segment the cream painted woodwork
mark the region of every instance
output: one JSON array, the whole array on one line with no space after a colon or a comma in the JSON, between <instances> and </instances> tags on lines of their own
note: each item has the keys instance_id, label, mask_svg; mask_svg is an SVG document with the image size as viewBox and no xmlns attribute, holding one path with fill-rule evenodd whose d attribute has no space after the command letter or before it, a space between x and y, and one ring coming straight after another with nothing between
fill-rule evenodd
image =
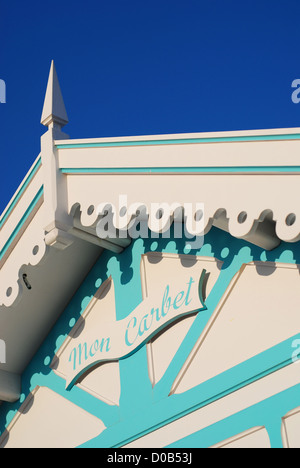
<instances>
[{"instance_id":1,"label":"cream painted woodwork","mask_svg":"<svg viewBox=\"0 0 300 468\"><path fill-rule=\"evenodd\" d=\"M212 448L242 449L240 448L247 449L253 448L256 449L262 449L271 448L270 441L267 431L264 427L253 428L248 430L216 445L211 447Z\"/></svg>"},{"instance_id":2,"label":"cream painted woodwork","mask_svg":"<svg viewBox=\"0 0 300 468\"><path fill-rule=\"evenodd\" d=\"M126 448L163 448L177 442L182 449L185 443L180 443L181 440L192 435L201 430L219 422L250 407L300 383L300 377L299 366L292 364L284 368L252 383L222 398L172 422L159 429L148 434L124 446Z\"/></svg>"},{"instance_id":3,"label":"cream painted woodwork","mask_svg":"<svg viewBox=\"0 0 300 468\"><path fill-rule=\"evenodd\" d=\"M66 181L68 193L68 211L71 215L76 207L80 206L81 214L81 222L84 227L93 225L97 220L98 209L99 205L110 205L115 215L115 225L117 229L130 224L131 216L118 217L119 195L127 194L128 206L135 206L137 211L142 206L149 215L149 229L155 232L163 232L164 224L158 230L156 214L151 207L164 203L171 206L175 204L183 208L188 205L192 207L192 217L196 214L198 204L204 205L203 228L194 233L200 236L207 233L213 225L228 232L235 237L244 239L268 250L276 248L282 240L289 242L299 241L300 223L297 213L297 204L296 200L299 181L299 175L263 174L257 176L249 174L213 174L181 173L171 173L151 174L151 168L148 173L102 174L86 174L84 170L81 174L66 174ZM289 225L285 223L291 213L295 214L295 222ZM285 209L285 202L282 193L290 199L289 207ZM171 215L165 218L165 226L169 223L169 218L175 215L171 209ZM95 209L93 213L89 215L89 209L92 205ZM244 218L240 221L240 213L245 213ZM282 186L282 190L273 190L277 186ZM255 185L255 198L251 188ZM117 189L113 188L117 177Z\"/></svg>"},{"instance_id":4,"label":"cream painted woodwork","mask_svg":"<svg viewBox=\"0 0 300 468\"><path fill-rule=\"evenodd\" d=\"M300 408L297 408L285 415L282 421L282 435L285 448L300 448ZM300 372L299 365L298 367L298 372ZM297 369L297 365L296 366Z\"/></svg>"},{"instance_id":5,"label":"cream painted woodwork","mask_svg":"<svg viewBox=\"0 0 300 468\"><path fill-rule=\"evenodd\" d=\"M80 337L83 331L85 335L91 333L95 330L99 330L100 336L102 327L106 322L116 322L115 292L113 282L109 277L100 287L84 312L72 329L69 335L58 351L51 364L51 366L55 373L66 380L69 370L69 358L74 346L73 342L75 338ZM77 385L80 388L111 405L118 405L120 396L120 380L119 361L111 362L96 365L78 380Z\"/></svg>"},{"instance_id":6,"label":"cream painted woodwork","mask_svg":"<svg viewBox=\"0 0 300 468\"><path fill-rule=\"evenodd\" d=\"M29 395L8 427L1 437L0 442L0 448L75 448L92 438L102 433L105 429L104 423L99 419L93 416L46 387L36 387L34 391Z\"/></svg>"},{"instance_id":7,"label":"cream painted woodwork","mask_svg":"<svg viewBox=\"0 0 300 468\"><path fill-rule=\"evenodd\" d=\"M186 288L189 279L193 278L196 284L205 269L207 277L205 284L204 298L210 293L219 275L223 263L213 258L205 257L185 256L151 252L142 256L141 265L141 276L143 296L144 300L150 297L152 306L160 301L162 296L157 293L163 288L162 293L171 279L172 291L179 292ZM114 283L109 279L103 284L78 322L73 328L69 336L58 352L51 366L56 373L66 379L70 371L70 357L74 346L78 351L79 343L92 343L91 337L96 329L99 333L98 339L105 328L104 324L116 321ZM149 375L153 386L160 380L174 356L195 318L195 314L181 319L170 325L161 332L148 345L148 357ZM95 366L76 384L110 404L118 404L120 392L118 361ZM121 335L115 337L120 346L124 339ZM167 277L172 270L172 278ZM144 314L149 311L145 309Z\"/></svg>"},{"instance_id":8,"label":"cream painted woodwork","mask_svg":"<svg viewBox=\"0 0 300 468\"><path fill-rule=\"evenodd\" d=\"M40 263L47 251L47 247L44 241L44 213L43 194L41 194L35 205L29 215L26 222L18 232L16 236L3 255L0 261L0 280L1 284L0 293L0 307L4 306L9 307L14 304L19 300L22 294L24 284L21 280L20 275L20 270L23 265L36 265ZM43 174L41 168L37 170L34 178L24 191L22 196L14 210L7 217L0 230L0 251L4 249L10 238L17 229L20 220L26 212L32 201L37 195L43 184ZM4 211L3 217L6 215Z\"/></svg>"},{"instance_id":9,"label":"cream painted woodwork","mask_svg":"<svg viewBox=\"0 0 300 468\"><path fill-rule=\"evenodd\" d=\"M185 281L186 270L190 276L198 280L203 270L207 270L207 280L205 288L205 299L209 295L218 278L223 262L213 258L187 255L181 255L151 252L143 255L141 265L141 273L143 298L154 296L159 285L171 282L174 286L178 285L178 290L182 289ZM161 379L195 319L195 315L181 319L171 325L151 341L147 346L149 374L153 387ZM170 278L170 271L172 275Z\"/></svg>"},{"instance_id":10,"label":"cream painted woodwork","mask_svg":"<svg viewBox=\"0 0 300 468\"><path fill-rule=\"evenodd\" d=\"M245 264L232 281L185 364L173 384L172 393L181 393L229 369L294 336L296 331L300 329L300 307L299 266L297 265L256 262L257 263Z\"/></svg>"}]
</instances>

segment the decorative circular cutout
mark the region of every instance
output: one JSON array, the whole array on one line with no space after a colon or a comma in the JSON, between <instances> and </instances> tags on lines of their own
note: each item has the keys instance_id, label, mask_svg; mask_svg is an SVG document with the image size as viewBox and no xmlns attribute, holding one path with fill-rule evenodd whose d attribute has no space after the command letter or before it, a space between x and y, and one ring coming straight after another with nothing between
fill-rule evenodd
<instances>
[{"instance_id":1,"label":"decorative circular cutout","mask_svg":"<svg viewBox=\"0 0 300 468\"><path fill-rule=\"evenodd\" d=\"M287 216L285 221L287 226L289 226L289 227L294 225L296 221L296 215L293 213L292 213Z\"/></svg>"},{"instance_id":2,"label":"decorative circular cutout","mask_svg":"<svg viewBox=\"0 0 300 468\"><path fill-rule=\"evenodd\" d=\"M127 209L124 205L123 208L122 206L119 212L119 215L122 217L126 215L127 211Z\"/></svg>"},{"instance_id":3,"label":"decorative circular cutout","mask_svg":"<svg viewBox=\"0 0 300 468\"><path fill-rule=\"evenodd\" d=\"M204 213L202 209L200 209L196 211L194 215L194 220L197 222L201 221L202 217L203 219Z\"/></svg>"},{"instance_id":4,"label":"decorative circular cutout","mask_svg":"<svg viewBox=\"0 0 300 468\"><path fill-rule=\"evenodd\" d=\"M244 211L243 211L238 215L238 219L237 217L239 224L242 224L246 222L248 216L246 212Z\"/></svg>"},{"instance_id":5,"label":"decorative circular cutout","mask_svg":"<svg viewBox=\"0 0 300 468\"><path fill-rule=\"evenodd\" d=\"M39 246L37 244L33 249L32 254L33 252L34 257L35 256L38 254L39 250Z\"/></svg>"},{"instance_id":6,"label":"decorative circular cutout","mask_svg":"<svg viewBox=\"0 0 300 468\"><path fill-rule=\"evenodd\" d=\"M156 214L156 218L158 219L162 219L164 212L164 210L162 209L158 209L160 210L157 210Z\"/></svg>"},{"instance_id":7,"label":"decorative circular cutout","mask_svg":"<svg viewBox=\"0 0 300 468\"><path fill-rule=\"evenodd\" d=\"M94 205L93 205L89 206L89 207L87 211L87 214L90 216L94 213L95 209Z\"/></svg>"}]
</instances>

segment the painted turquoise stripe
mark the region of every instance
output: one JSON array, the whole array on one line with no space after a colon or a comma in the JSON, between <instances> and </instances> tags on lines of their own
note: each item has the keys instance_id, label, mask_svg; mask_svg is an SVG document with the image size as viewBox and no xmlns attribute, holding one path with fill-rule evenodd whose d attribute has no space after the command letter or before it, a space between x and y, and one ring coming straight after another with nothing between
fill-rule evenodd
<instances>
[{"instance_id":1,"label":"painted turquoise stripe","mask_svg":"<svg viewBox=\"0 0 300 468\"><path fill-rule=\"evenodd\" d=\"M137 146L169 145L184 144L207 143L241 142L262 141L273 141L296 140L300 140L300 134L289 134L285 135L273 135L251 136L224 137L200 138L165 139L157 140L131 141L104 142L86 143L57 144L57 148L60 149L93 148L104 147L114 147Z\"/></svg>"},{"instance_id":2,"label":"painted turquoise stripe","mask_svg":"<svg viewBox=\"0 0 300 468\"><path fill-rule=\"evenodd\" d=\"M217 174L226 173L276 173L280 172L289 173L300 173L300 166L245 166L247 167L239 166L228 167L222 166L224 167L138 167L126 168L122 167L108 168L61 168L60 171L64 174L123 174L134 173L139 174L172 173L213 173Z\"/></svg>"},{"instance_id":3,"label":"painted turquoise stripe","mask_svg":"<svg viewBox=\"0 0 300 468\"><path fill-rule=\"evenodd\" d=\"M14 230L6 243L3 248L0 252L0 259L1 261L3 257L9 248L16 237L18 233L34 209L36 205L40 200L43 195L44 190L43 186L42 186L32 201L22 217Z\"/></svg>"},{"instance_id":4,"label":"painted turquoise stripe","mask_svg":"<svg viewBox=\"0 0 300 468\"><path fill-rule=\"evenodd\" d=\"M0 230L5 223L13 210L19 201L25 191L35 175L41 166L41 158L39 158L22 185L10 203L7 210L4 215L0 218Z\"/></svg>"},{"instance_id":5,"label":"painted turquoise stripe","mask_svg":"<svg viewBox=\"0 0 300 468\"><path fill-rule=\"evenodd\" d=\"M283 448L282 433L282 418L288 413L296 408L300 406L300 385L298 384L266 399L258 403L221 420L180 439L166 447L170 449L182 448L192 448L196 447L201 448L211 447L217 443L221 442L244 432L250 429L261 426L265 428L268 434L272 448Z\"/></svg>"},{"instance_id":6,"label":"painted turquoise stripe","mask_svg":"<svg viewBox=\"0 0 300 468\"><path fill-rule=\"evenodd\" d=\"M181 394L169 396L149 408L145 408L143 412L139 412L130 419L109 428L98 437L81 446L85 448L102 447L111 447L113 441L113 448L120 447L133 441L178 419L220 399L280 369L292 364L292 345L295 340L300 338L299 334L257 355L229 370Z\"/></svg>"}]
</instances>

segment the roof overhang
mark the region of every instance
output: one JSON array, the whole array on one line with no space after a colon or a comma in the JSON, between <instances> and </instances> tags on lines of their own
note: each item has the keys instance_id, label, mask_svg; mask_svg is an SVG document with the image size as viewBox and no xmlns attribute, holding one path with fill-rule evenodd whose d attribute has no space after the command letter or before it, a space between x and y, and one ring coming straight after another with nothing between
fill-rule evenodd
<instances>
[{"instance_id":1,"label":"roof overhang","mask_svg":"<svg viewBox=\"0 0 300 468\"><path fill-rule=\"evenodd\" d=\"M81 213L80 222L85 228L95 226L99 213L98 206L105 201L112 205L112 209L120 207L120 194L130 207L144 206L149 216L149 228L155 230L158 223L152 208L154 204L180 205L184 209L189 203L193 208L202 203L204 207L204 218L197 236L208 232L213 225L227 231L235 237L244 239L267 250L275 248L282 241L295 242L300 239L300 217L298 213L297 198L300 170L299 160L300 138L300 129L284 129L278 130L201 134L175 135L94 140L55 141L59 174L65 179L67 194L67 210L70 215L79 209ZM129 227L133 213L129 209L125 215L113 217L117 228ZM163 230L163 222L168 223L167 218L159 224Z\"/></svg>"}]
</instances>

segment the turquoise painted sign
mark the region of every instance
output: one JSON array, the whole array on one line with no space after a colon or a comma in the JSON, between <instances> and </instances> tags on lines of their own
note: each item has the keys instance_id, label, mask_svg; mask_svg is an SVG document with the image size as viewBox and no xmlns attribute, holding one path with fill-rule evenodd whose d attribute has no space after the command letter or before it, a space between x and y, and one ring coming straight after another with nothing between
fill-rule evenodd
<instances>
[{"instance_id":1,"label":"turquoise painted sign","mask_svg":"<svg viewBox=\"0 0 300 468\"><path fill-rule=\"evenodd\" d=\"M196 280L191 276L179 291L175 286L167 284L164 288L160 288L155 292L155 296L148 297L125 319L118 321L102 324L101 330L90 330L82 332L78 338L73 339L72 348L69 357L69 369L66 386L69 390L83 374L98 363L123 359L129 356L171 323L186 315L190 315L207 309L203 297L203 287L206 270L203 270L200 279Z\"/></svg>"}]
</instances>

